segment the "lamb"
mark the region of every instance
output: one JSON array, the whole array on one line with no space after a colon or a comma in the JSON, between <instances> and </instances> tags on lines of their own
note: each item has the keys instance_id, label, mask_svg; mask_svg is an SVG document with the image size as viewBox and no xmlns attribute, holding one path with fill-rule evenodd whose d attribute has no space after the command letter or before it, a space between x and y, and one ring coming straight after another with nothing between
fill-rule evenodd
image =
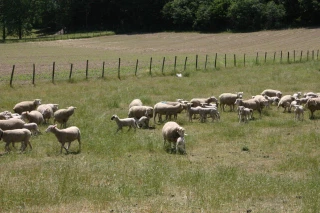
<instances>
[{"instance_id":1,"label":"lamb","mask_svg":"<svg viewBox=\"0 0 320 213\"><path fill-rule=\"evenodd\" d=\"M295 120L301 120L299 119L303 120L304 118L304 110L303 106L299 105L295 105L294 108L295 106L294 112L295 116Z\"/></svg>"},{"instance_id":2,"label":"lamb","mask_svg":"<svg viewBox=\"0 0 320 213\"><path fill-rule=\"evenodd\" d=\"M41 133L39 129L37 124L35 123L25 123L23 127L23 128L27 129L31 131L32 135L39 135L37 134Z\"/></svg>"},{"instance_id":3,"label":"lamb","mask_svg":"<svg viewBox=\"0 0 320 213\"><path fill-rule=\"evenodd\" d=\"M153 108L150 106L133 106L129 109L128 116L130 118L134 118L139 119L143 116L146 116L146 112L149 118L151 118L153 117Z\"/></svg>"},{"instance_id":4,"label":"lamb","mask_svg":"<svg viewBox=\"0 0 320 213\"><path fill-rule=\"evenodd\" d=\"M36 110L36 109L41 103L41 99L36 99L33 101L25 101L18 103L13 107L13 111L16 113L20 114L25 111L29 111Z\"/></svg>"},{"instance_id":5,"label":"lamb","mask_svg":"<svg viewBox=\"0 0 320 213\"><path fill-rule=\"evenodd\" d=\"M162 134L164 141L164 147L166 146L166 142L168 141L170 145L170 150L172 150L172 145L175 145L175 148L178 148L176 147L179 136L183 138L185 135L185 129L177 124L176 122L170 121L166 123L165 124L162 129ZM180 140L185 140L183 139L179 139L179 142L180 144ZM175 152L177 151L176 149Z\"/></svg>"},{"instance_id":6,"label":"lamb","mask_svg":"<svg viewBox=\"0 0 320 213\"><path fill-rule=\"evenodd\" d=\"M44 131L47 132L52 132L56 137L60 143L61 144L61 148L60 153L62 153L62 149L65 149L67 153L69 153L69 149L72 141L78 140L79 146L79 153L81 150L81 133L78 127L74 126L63 129L59 129L58 130L57 125L51 125ZM65 143L69 143L68 144L67 148L65 147Z\"/></svg>"},{"instance_id":7,"label":"lamb","mask_svg":"<svg viewBox=\"0 0 320 213\"><path fill-rule=\"evenodd\" d=\"M304 93L303 97L315 98L319 97L317 96L319 95L313 92L306 92L308 93Z\"/></svg>"},{"instance_id":8,"label":"lamb","mask_svg":"<svg viewBox=\"0 0 320 213\"><path fill-rule=\"evenodd\" d=\"M266 95L264 97L267 101L268 99L268 108L270 108L270 106L274 103L278 103L280 99L281 98L275 97L277 96L271 97L270 97Z\"/></svg>"},{"instance_id":9,"label":"lamb","mask_svg":"<svg viewBox=\"0 0 320 213\"><path fill-rule=\"evenodd\" d=\"M143 106L143 104L141 100L139 99L134 99L134 101L133 99L129 105L129 109L133 106Z\"/></svg>"},{"instance_id":10,"label":"lamb","mask_svg":"<svg viewBox=\"0 0 320 213\"><path fill-rule=\"evenodd\" d=\"M199 112L202 107L198 106L196 107L192 107L192 104L190 103L188 104L187 105L187 113L189 117L189 122L192 122L192 117L196 115L197 114L199 114Z\"/></svg>"},{"instance_id":11,"label":"lamb","mask_svg":"<svg viewBox=\"0 0 320 213\"><path fill-rule=\"evenodd\" d=\"M186 154L185 143L185 141L184 136L180 136L177 140L176 145L176 152L178 152L182 154Z\"/></svg>"},{"instance_id":12,"label":"lamb","mask_svg":"<svg viewBox=\"0 0 320 213\"><path fill-rule=\"evenodd\" d=\"M252 99L245 100L239 99L237 99L235 103L236 105L240 106L244 106L245 108L249 108L253 110L257 110L259 113L261 117L261 107L260 103L256 100Z\"/></svg>"},{"instance_id":13,"label":"lamb","mask_svg":"<svg viewBox=\"0 0 320 213\"><path fill-rule=\"evenodd\" d=\"M299 99L301 97L302 93L300 92L296 92L298 93L294 93L292 96L296 99Z\"/></svg>"},{"instance_id":14,"label":"lamb","mask_svg":"<svg viewBox=\"0 0 320 213\"><path fill-rule=\"evenodd\" d=\"M215 119L220 119L220 116L218 111L217 108L200 108L199 110L200 120L201 122L205 122L208 114L209 114L212 119L212 123Z\"/></svg>"},{"instance_id":15,"label":"lamb","mask_svg":"<svg viewBox=\"0 0 320 213\"><path fill-rule=\"evenodd\" d=\"M249 108L245 108L244 106L238 106L238 111L239 123L241 123L241 121L247 122L249 122L247 121L251 119L253 114L253 110Z\"/></svg>"},{"instance_id":16,"label":"lamb","mask_svg":"<svg viewBox=\"0 0 320 213\"><path fill-rule=\"evenodd\" d=\"M278 108L277 106L278 110L280 106L284 108L284 112L283 110L284 113L287 109L288 107L288 112L292 112L290 110L290 106L291 102L295 100L294 97L293 97L290 95L286 95L284 96L280 99L280 100L278 104Z\"/></svg>"},{"instance_id":17,"label":"lamb","mask_svg":"<svg viewBox=\"0 0 320 213\"><path fill-rule=\"evenodd\" d=\"M307 108L310 110L311 114L310 118L313 119L314 117L314 113L316 110L320 110L320 98L310 98L307 102L305 106Z\"/></svg>"},{"instance_id":18,"label":"lamb","mask_svg":"<svg viewBox=\"0 0 320 213\"><path fill-rule=\"evenodd\" d=\"M6 144L5 145L5 151L9 152L10 150L9 146L11 142L12 143L13 147L15 142L22 142L21 149L23 152L29 144L30 149L32 149L31 142L30 144L31 132L27 129L22 129L4 130L0 129L0 140L3 139L3 140Z\"/></svg>"},{"instance_id":19,"label":"lamb","mask_svg":"<svg viewBox=\"0 0 320 213\"><path fill-rule=\"evenodd\" d=\"M128 132L131 128L132 126L135 130L137 130L135 129L140 127L138 126L136 121L135 118L128 118L120 119L117 115L113 115L111 118L111 120L115 120L117 124L118 127L116 132L119 132L117 131L122 130L122 127L127 126L129 127Z\"/></svg>"},{"instance_id":20,"label":"lamb","mask_svg":"<svg viewBox=\"0 0 320 213\"><path fill-rule=\"evenodd\" d=\"M252 96L252 100L253 99L259 102L260 103L260 107L262 108L266 106L267 107L269 107L269 102L264 96L260 95L255 95L257 96Z\"/></svg>"},{"instance_id":21,"label":"lamb","mask_svg":"<svg viewBox=\"0 0 320 213\"><path fill-rule=\"evenodd\" d=\"M293 107L294 109L296 105L300 105L301 103L300 99L296 99L290 103L289 110L287 111L291 112L291 110Z\"/></svg>"},{"instance_id":22,"label":"lamb","mask_svg":"<svg viewBox=\"0 0 320 213\"><path fill-rule=\"evenodd\" d=\"M265 90L260 94L264 96L266 95L270 97L276 97L281 98L282 96L282 92L278 90L271 89L267 89Z\"/></svg>"},{"instance_id":23,"label":"lamb","mask_svg":"<svg viewBox=\"0 0 320 213\"><path fill-rule=\"evenodd\" d=\"M171 105L160 102L156 104L155 103L154 110L154 124L155 122L156 117L158 114L158 121L161 122L162 120L162 115L166 115L166 120L170 115L174 115L174 119L177 119L177 114L182 112L183 108L181 104L182 103L180 103L176 105Z\"/></svg>"},{"instance_id":24,"label":"lamb","mask_svg":"<svg viewBox=\"0 0 320 213\"><path fill-rule=\"evenodd\" d=\"M42 115L44 119L44 123L49 123L50 118L54 117L54 111L55 113L58 109L58 104L42 104L37 107L37 111L39 111Z\"/></svg>"},{"instance_id":25,"label":"lamb","mask_svg":"<svg viewBox=\"0 0 320 213\"><path fill-rule=\"evenodd\" d=\"M217 98L214 96L207 98L194 98L190 100L190 102L192 105L192 107L195 107L200 106L201 103L206 103L208 104L213 102L216 103L218 102Z\"/></svg>"},{"instance_id":26,"label":"lamb","mask_svg":"<svg viewBox=\"0 0 320 213\"><path fill-rule=\"evenodd\" d=\"M231 106L230 107L230 111L234 111L234 108L236 99L242 99L243 95L243 92L238 92L234 94L232 93L223 93L219 96L220 106L220 110L221 108L224 112L225 110L225 105Z\"/></svg>"},{"instance_id":27,"label":"lamb","mask_svg":"<svg viewBox=\"0 0 320 213\"><path fill-rule=\"evenodd\" d=\"M38 111L36 110L34 110L30 112L28 111L22 112L21 116L22 120L27 120L31 123L36 123L37 125L41 125L44 121L43 115Z\"/></svg>"},{"instance_id":28,"label":"lamb","mask_svg":"<svg viewBox=\"0 0 320 213\"><path fill-rule=\"evenodd\" d=\"M23 120L19 119L11 119L7 120L0 120L0 127L2 130L6 130L21 129L24 127L25 122Z\"/></svg>"},{"instance_id":29,"label":"lamb","mask_svg":"<svg viewBox=\"0 0 320 213\"><path fill-rule=\"evenodd\" d=\"M54 125L56 121L57 122L61 124L61 126L66 127L66 124L70 117L71 116L74 114L74 110L77 108L73 106L71 106L66 109L60 109L55 112L54 113Z\"/></svg>"},{"instance_id":30,"label":"lamb","mask_svg":"<svg viewBox=\"0 0 320 213\"><path fill-rule=\"evenodd\" d=\"M139 119L135 119L136 122L138 127L147 128L149 128L149 124L150 118L146 116L143 116Z\"/></svg>"}]
</instances>

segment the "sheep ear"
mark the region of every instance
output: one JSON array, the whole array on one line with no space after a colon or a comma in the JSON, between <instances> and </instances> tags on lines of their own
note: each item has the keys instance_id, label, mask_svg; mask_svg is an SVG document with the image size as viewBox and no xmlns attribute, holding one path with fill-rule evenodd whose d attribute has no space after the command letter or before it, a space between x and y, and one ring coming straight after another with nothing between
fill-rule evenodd
<instances>
[{"instance_id":1,"label":"sheep ear","mask_svg":"<svg viewBox=\"0 0 320 213\"><path fill-rule=\"evenodd\" d=\"M57 126L57 124L53 125L54 128L58 127Z\"/></svg>"}]
</instances>

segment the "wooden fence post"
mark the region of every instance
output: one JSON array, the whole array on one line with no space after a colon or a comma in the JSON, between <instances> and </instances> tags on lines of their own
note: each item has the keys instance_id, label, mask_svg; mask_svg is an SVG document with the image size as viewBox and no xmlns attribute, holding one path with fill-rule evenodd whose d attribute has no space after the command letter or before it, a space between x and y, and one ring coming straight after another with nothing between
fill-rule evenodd
<instances>
[{"instance_id":1,"label":"wooden fence post","mask_svg":"<svg viewBox=\"0 0 320 213\"><path fill-rule=\"evenodd\" d=\"M120 77L120 68L121 62L121 58L119 58L118 67L118 79L122 79Z\"/></svg>"},{"instance_id":2,"label":"wooden fence post","mask_svg":"<svg viewBox=\"0 0 320 213\"><path fill-rule=\"evenodd\" d=\"M256 58L256 64L258 64L258 53L257 51Z\"/></svg>"},{"instance_id":3,"label":"wooden fence post","mask_svg":"<svg viewBox=\"0 0 320 213\"><path fill-rule=\"evenodd\" d=\"M234 54L234 65L236 68L236 54Z\"/></svg>"},{"instance_id":4,"label":"wooden fence post","mask_svg":"<svg viewBox=\"0 0 320 213\"><path fill-rule=\"evenodd\" d=\"M227 64L226 59L226 53L225 56L225 68Z\"/></svg>"},{"instance_id":5,"label":"wooden fence post","mask_svg":"<svg viewBox=\"0 0 320 213\"><path fill-rule=\"evenodd\" d=\"M309 49L307 52L307 62L309 59Z\"/></svg>"},{"instance_id":6,"label":"wooden fence post","mask_svg":"<svg viewBox=\"0 0 320 213\"><path fill-rule=\"evenodd\" d=\"M54 83L55 69L55 62L53 62L53 66L52 75L52 83Z\"/></svg>"},{"instance_id":7,"label":"wooden fence post","mask_svg":"<svg viewBox=\"0 0 320 213\"><path fill-rule=\"evenodd\" d=\"M246 60L246 56L244 52L244 66L245 68Z\"/></svg>"},{"instance_id":8,"label":"wooden fence post","mask_svg":"<svg viewBox=\"0 0 320 213\"><path fill-rule=\"evenodd\" d=\"M104 60L103 62L102 73L102 78L104 78L105 64Z\"/></svg>"},{"instance_id":9,"label":"wooden fence post","mask_svg":"<svg viewBox=\"0 0 320 213\"><path fill-rule=\"evenodd\" d=\"M314 50L312 50L312 60L314 60Z\"/></svg>"},{"instance_id":10,"label":"wooden fence post","mask_svg":"<svg viewBox=\"0 0 320 213\"><path fill-rule=\"evenodd\" d=\"M198 70L198 55L196 55L196 70Z\"/></svg>"},{"instance_id":11,"label":"wooden fence post","mask_svg":"<svg viewBox=\"0 0 320 213\"><path fill-rule=\"evenodd\" d=\"M176 68L177 56L175 56L174 65L174 71L176 71Z\"/></svg>"},{"instance_id":12,"label":"wooden fence post","mask_svg":"<svg viewBox=\"0 0 320 213\"><path fill-rule=\"evenodd\" d=\"M186 70L187 58L189 57L186 57L185 59L184 68L184 72Z\"/></svg>"},{"instance_id":13,"label":"wooden fence post","mask_svg":"<svg viewBox=\"0 0 320 213\"><path fill-rule=\"evenodd\" d=\"M280 63L282 63L282 52L281 50L280 59Z\"/></svg>"},{"instance_id":14,"label":"wooden fence post","mask_svg":"<svg viewBox=\"0 0 320 213\"><path fill-rule=\"evenodd\" d=\"M87 59L86 64L86 80L88 77L88 63L89 63Z\"/></svg>"},{"instance_id":15,"label":"wooden fence post","mask_svg":"<svg viewBox=\"0 0 320 213\"><path fill-rule=\"evenodd\" d=\"M73 64L71 63L69 77L69 82L71 79L73 67Z\"/></svg>"},{"instance_id":16,"label":"wooden fence post","mask_svg":"<svg viewBox=\"0 0 320 213\"><path fill-rule=\"evenodd\" d=\"M287 63L290 63L290 58L289 60L290 55L289 57L289 50L288 52L287 59Z\"/></svg>"},{"instance_id":17,"label":"wooden fence post","mask_svg":"<svg viewBox=\"0 0 320 213\"><path fill-rule=\"evenodd\" d=\"M13 65L12 72L11 71L10 85L12 88L13 75L14 75L15 65Z\"/></svg>"},{"instance_id":18,"label":"wooden fence post","mask_svg":"<svg viewBox=\"0 0 320 213\"><path fill-rule=\"evenodd\" d=\"M295 49L293 53L294 55L294 63L295 61Z\"/></svg>"},{"instance_id":19,"label":"wooden fence post","mask_svg":"<svg viewBox=\"0 0 320 213\"><path fill-rule=\"evenodd\" d=\"M33 64L33 74L32 83L34 86L35 80L35 64Z\"/></svg>"},{"instance_id":20,"label":"wooden fence post","mask_svg":"<svg viewBox=\"0 0 320 213\"><path fill-rule=\"evenodd\" d=\"M265 61L264 62L266 63L267 56L267 52L265 52Z\"/></svg>"},{"instance_id":21,"label":"wooden fence post","mask_svg":"<svg viewBox=\"0 0 320 213\"><path fill-rule=\"evenodd\" d=\"M205 71L207 68L207 63L208 55L206 55L205 64Z\"/></svg>"},{"instance_id":22,"label":"wooden fence post","mask_svg":"<svg viewBox=\"0 0 320 213\"><path fill-rule=\"evenodd\" d=\"M138 60L137 58L135 71L135 75L136 77L138 66Z\"/></svg>"},{"instance_id":23,"label":"wooden fence post","mask_svg":"<svg viewBox=\"0 0 320 213\"><path fill-rule=\"evenodd\" d=\"M163 57L162 68L162 74L164 74L164 67L165 61L165 57Z\"/></svg>"},{"instance_id":24,"label":"wooden fence post","mask_svg":"<svg viewBox=\"0 0 320 213\"><path fill-rule=\"evenodd\" d=\"M214 66L216 69L217 58L217 54L216 52L215 59Z\"/></svg>"},{"instance_id":25,"label":"wooden fence post","mask_svg":"<svg viewBox=\"0 0 320 213\"><path fill-rule=\"evenodd\" d=\"M318 61L319 51L319 50L317 50L317 59Z\"/></svg>"},{"instance_id":26,"label":"wooden fence post","mask_svg":"<svg viewBox=\"0 0 320 213\"><path fill-rule=\"evenodd\" d=\"M302 57L303 51L301 49L300 59L300 63L302 61Z\"/></svg>"},{"instance_id":27,"label":"wooden fence post","mask_svg":"<svg viewBox=\"0 0 320 213\"><path fill-rule=\"evenodd\" d=\"M151 56L150 61L149 73L151 76L151 74L152 70L151 72L152 68L152 58Z\"/></svg>"},{"instance_id":28,"label":"wooden fence post","mask_svg":"<svg viewBox=\"0 0 320 213\"><path fill-rule=\"evenodd\" d=\"M273 64L275 62L276 56L276 52L274 52Z\"/></svg>"}]
</instances>

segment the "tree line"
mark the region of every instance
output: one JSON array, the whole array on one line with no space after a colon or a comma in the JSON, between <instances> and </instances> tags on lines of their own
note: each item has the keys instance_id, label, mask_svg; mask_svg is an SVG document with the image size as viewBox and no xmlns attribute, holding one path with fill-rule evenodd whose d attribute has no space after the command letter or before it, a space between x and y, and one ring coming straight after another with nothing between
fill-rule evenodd
<instances>
[{"instance_id":1,"label":"tree line","mask_svg":"<svg viewBox=\"0 0 320 213\"><path fill-rule=\"evenodd\" d=\"M41 29L45 32L53 32L63 29L69 31L81 31L104 30L113 31L120 33L153 32L169 30L180 31L201 31L205 32L234 31L254 31L268 29L278 29L290 27L300 27L319 26L320 22L320 0L0 0L0 26L3 41L8 36L16 36L20 38L30 34L32 29Z\"/></svg>"}]
</instances>

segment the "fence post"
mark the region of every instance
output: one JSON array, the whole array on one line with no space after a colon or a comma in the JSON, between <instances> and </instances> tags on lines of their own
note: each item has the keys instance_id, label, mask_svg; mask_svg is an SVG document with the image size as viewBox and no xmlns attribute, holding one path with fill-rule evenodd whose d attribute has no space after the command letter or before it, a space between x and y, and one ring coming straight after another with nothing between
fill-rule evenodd
<instances>
[{"instance_id":1,"label":"fence post","mask_svg":"<svg viewBox=\"0 0 320 213\"><path fill-rule=\"evenodd\" d=\"M206 55L205 64L205 71L207 68L207 63L208 55Z\"/></svg>"},{"instance_id":2,"label":"fence post","mask_svg":"<svg viewBox=\"0 0 320 213\"><path fill-rule=\"evenodd\" d=\"M226 63L226 53L225 56L225 68L227 64Z\"/></svg>"},{"instance_id":3,"label":"fence post","mask_svg":"<svg viewBox=\"0 0 320 213\"><path fill-rule=\"evenodd\" d=\"M312 50L312 60L314 60L314 50Z\"/></svg>"},{"instance_id":4,"label":"fence post","mask_svg":"<svg viewBox=\"0 0 320 213\"><path fill-rule=\"evenodd\" d=\"M88 63L89 63L87 59L86 64L86 80L88 77Z\"/></svg>"},{"instance_id":5,"label":"fence post","mask_svg":"<svg viewBox=\"0 0 320 213\"><path fill-rule=\"evenodd\" d=\"M309 49L307 52L307 62L309 59Z\"/></svg>"},{"instance_id":6,"label":"fence post","mask_svg":"<svg viewBox=\"0 0 320 213\"><path fill-rule=\"evenodd\" d=\"M138 66L138 60L137 58L135 71L135 75L136 77Z\"/></svg>"},{"instance_id":7,"label":"fence post","mask_svg":"<svg viewBox=\"0 0 320 213\"><path fill-rule=\"evenodd\" d=\"M69 82L71 79L73 67L73 64L71 63L69 77Z\"/></svg>"},{"instance_id":8,"label":"fence post","mask_svg":"<svg viewBox=\"0 0 320 213\"><path fill-rule=\"evenodd\" d=\"M244 67L245 67L246 61L246 57L245 56L246 56L244 52Z\"/></svg>"},{"instance_id":9,"label":"fence post","mask_svg":"<svg viewBox=\"0 0 320 213\"><path fill-rule=\"evenodd\" d=\"M282 63L282 50L281 52L280 59L280 63Z\"/></svg>"},{"instance_id":10,"label":"fence post","mask_svg":"<svg viewBox=\"0 0 320 213\"><path fill-rule=\"evenodd\" d=\"M319 51L319 50L317 50L317 59L318 61Z\"/></svg>"},{"instance_id":11,"label":"fence post","mask_svg":"<svg viewBox=\"0 0 320 213\"><path fill-rule=\"evenodd\" d=\"M120 77L120 70L121 58L119 58L118 67L118 79L122 79Z\"/></svg>"},{"instance_id":12,"label":"fence post","mask_svg":"<svg viewBox=\"0 0 320 213\"><path fill-rule=\"evenodd\" d=\"M289 54L289 50L288 52L287 59L287 63L290 63Z\"/></svg>"},{"instance_id":13,"label":"fence post","mask_svg":"<svg viewBox=\"0 0 320 213\"><path fill-rule=\"evenodd\" d=\"M184 72L186 70L187 58L189 57L186 57L185 59L184 68Z\"/></svg>"},{"instance_id":14,"label":"fence post","mask_svg":"<svg viewBox=\"0 0 320 213\"><path fill-rule=\"evenodd\" d=\"M105 66L105 62L103 61L102 75L102 78L104 78L104 74Z\"/></svg>"},{"instance_id":15,"label":"fence post","mask_svg":"<svg viewBox=\"0 0 320 213\"><path fill-rule=\"evenodd\" d=\"M300 63L302 61L302 57L303 51L301 49L300 59Z\"/></svg>"},{"instance_id":16,"label":"fence post","mask_svg":"<svg viewBox=\"0 0 320 213\"><path fill-rule=\"evenodd\" d=\"M163 57L162 68L162 74L164 74L164 67L165 61L165 57Z\"/></svg>"},{"instance_id":17,"label":"fence post","mask_svg":"<svg viewBox=\"0 0 320 213\"><path fill-rule=\"evenodd\" d=\"M294 55L294 63L295 61L295 49L293 53Z\"/></svg>"},{"instance_id":18,"label":"fence post","mask_svg":"<svg viewBox=\"0 0 320 213\"><path fill-rule=\"evenodd\" d=\"M258 53L257 51L256 58L256 64L258 64Z\"/></svg>"},{"instance_id":19,"label":"fence post","mask_svg":"<svg viewBox=\"0 0 320 213\"><path fill-rule=\"evenodd\" d=\"M152 58L151 56L150 61L149 73L151 76L152 64Z\"/></svg>"},{"instance_id":20,"label":"fence post","mask_svg":"<svg viewBox=\"0 0 320 213\"><path fill-rule=\"evenodd\" d=\"M55 67L55 62L53 62L53 66L52 77L52 83L54 83Z\"/></svg>"},{"instance_id":21,"label":"fence post","mask_svg":"<svg viewBox=\"0 0 320 213\"><path fill-rule=\"evenodd\" d=\"M265 64L266 62L267 56L267 52L265 52Z\"/></svg>"},{"instance_id":22,"label":"fence post","mask_svg":"<svg viewBox=\"0 0 320 213\"><path fill-rule=\"evenodd\" d=\"M11 71L10 85L12 88L13 75L14 75L15 65L13 65L12 72Z\"/></svg>"},{"instance_id":23,"label":"fence post","mask_svg":"<svg viewBox=\"0 0 320 213\"><path fill-rule=\"evenodd\" d=\"M33 74L32 83L34 86L35 78L35 64L33 64Z\"/></svg>"},{"instance_id":24,"label":"fence post","mask_svg":"<svg viewBox=\"0 0 320 213\"><path fill-rule=\"evenodd\" d=\"M234 54L234 65L236 68L236 54Z\"/></svg>"},{"instance_id":25,"label":"fence post","mask_svg":"<svg viewBox=\"0 0 320 213\"><path fill-rule=\"evenodd\" d=\"M275 62L276 54L276 52L274 52L273 64Z\"/></svg>"},{"instance_id":26,"label":"fence post","mask_svg":"<svg viewBox=\"0 0 320 213\"><path fill-rule=\"evenodd\" d=\"M217 56L217 53L216 53L215 58L215 60L214 65L216 69Z\"/></svg>"},{"instance_id":27,"label":"fence post","mask_svg":"<svg viewBox=\"0 0 320 213\"><path fill-rule=\"evenodd\" d=\"M196 70L198 70L198 55L196 55Z\"/></svg>"},{"instance_id":28,"label":"fence post","mask_svg":"<svg viewBox=\"0 0 320 213\"><path fill-rule=\"evenodd\" d=\"M176 71L176 68L177 56L175 56L174 65L174 71Z\"/></svg>"}]
</instances>

